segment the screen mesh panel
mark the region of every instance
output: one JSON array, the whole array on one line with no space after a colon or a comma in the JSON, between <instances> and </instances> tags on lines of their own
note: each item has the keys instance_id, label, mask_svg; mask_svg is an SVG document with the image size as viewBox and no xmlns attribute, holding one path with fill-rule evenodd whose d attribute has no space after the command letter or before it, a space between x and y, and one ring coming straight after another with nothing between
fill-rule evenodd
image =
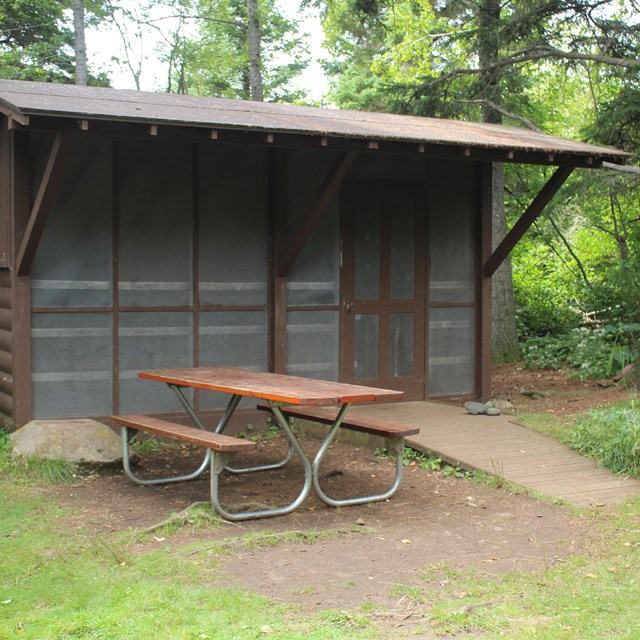
<instances>
[{"instance_id":1,"label":"screen mesh panel","mask_svg":"<svg viewBox=\"0 0 640 640\"><path fill-rule=\"evenodd\" d=\"M290 311L287 315L287 373L294 375L334 381L338 381L339 315L339 311Z\"/></svg>"},{"instance_id":2,"label":"screen mesh panel","mask_svg":"<svg viewBox=\"0 0 640 640\"><path fill-rule=\"evenodd\" d=\"M218 365L227 365L261 371L268 371L268 336L267 313L259 311L217 311L215 312L204 312L200 315L199 340L199 357L201 366ZM200 391L200 407L205 410L225 407L230 396L208 391ZM255 399L243 399L240 406L255 406Z\"/></svg>"},{"instance_id":3,"label":"screen mesh panel","mask_svg":"<svg viewBox=\"0 0 640 640\"><path fill-rule=\"evenodd\" d=\"M123 413L154 413L181 410L181 405L172 391L164 384L137 378L137 373L142 370L166 368L177 368L193 366L193 315L188 312L130 312L119 314L119 326L120 354L119 363L120 401L119 411Z\"/></svg>"},{"instance_id":4,"label":"screen mesh panel","mask_svg":"<svg viewBox=\"0 0 640 640\"><path fill-rule=\"evenodd\" d=\"M475 298L475 279L474 275L475 251L475 215L476 199L475 168L473 164L454 163L443 161L433 167L431 180L430 227L430 298L432 302L472 302Z\"/></svg>"},{"instance_id":5,"label":"screen mesh panel","mask_svg":"<svg viewBox=\"0 0 640 640\"><path fill-rule=\"evenodd\" d=\"M121 306L178 306L192 304L192 186L193 182L191 146L185 143L121 141L119 153L120 209L119 292Z\"/></svg>"},{"instance_id":6,"label":"screen mesh panel","mask_svg":"<svg viewBox=\"0 0 640 640\"><path fill-rule=\"evenodd\" d=\"M201 304L233 306L262 305L267 304L268 248L268 165L267 150L253 148L249 154L246 148L222 147L204 147L200 149L199 196L199 294Z\"/></svg>"},{"instance_id":7,"label":"screen mesh panel","mask_svg":"<svg viewBox=\"0 0 640 640\"><path fill-rule=\"evenodd\" d=\"M358 200L356 207L355 230L354 284L355 288L355 298L359 300L378 300L380 293L380 215L379 204L374 198L364 198Z\"/></svg>"},{"instance_id":8,"label":"screen mesh panel","mask_svg":"<svg viewBox=\"0 0 640 640\"><path fill-rule=\"evenodd\" d=\"M475 338L475 312L473 308L432 308L430 312L429 327L429 394L434 396L470 393L474 392Z\"/></svg>"},{"instance_id":9,"label":"screen mesh panel","mask_svg":"<svg viewBox=\"0 0 640 640\"><path fill-rule=\"evenodd\" d=\"M395 377L401 376L412 375L414 372L413 354L414 350L414 313L393 313L390 315L391 347L391 375Z\"/></svg>"},{"instance_id":10,"label":"screen mesh panel","mask_svg":"<svg viewBox=\"0 0 640 640\"><path fill-rule=\"evenodd\" d=\"M339 200L337 196L331 201L301 251L289 274L287 286L288 294L288 305L324 305L337 304L339 295ZM288 200L287 204L289 231L292 235L311 210L315 198L336 157L333 153L291 150L288 157L287 170Z\"/></svg>"},{"instance_id":11,"label":"screen mesh panel","mask_svg":"<svg viewBox=\"0 0 640 640\"><path fill-rule=\"evenodd\" d=\"M82 307L107 306L112 305L112 233L111 170L111 148L109 139L76 138L74 142L62 179L61 189L48 218L31 270L31 290L33 306L62 307L78 306Z\"/></svg>"},{"instance_id":12,"label":"screen mesh panel","mask_svg":"<svg viewBox=\"0 0 640 640\"><path fill-rule=\"evenodd\" d=\"M33 418L53 418L109 415L113 410L112 359L112 314L93 313L87 314L56 314L32 314L32 356Z\"/></svg>"},{"instance_id":13,"label":"screen mesh panel","mask_svg":"<svg viewBox=\"0 0 640 640\"><path fill-rule=\"evenodd\" d=\"M379 325L379 316L376 314L356 314L354 326L355 339L354 352L354 374L356 379L375 378L378 376L379 351L379 338L380 334Z\"/></svg>"},{"instance_id":14,"label":"screen mesh panel","mask_svg":"<svg viewBox=\"0 0 640 640\"><path fill-rule=\"evenodd\" d=\"M390 217L390 258L391 298L395 300L406 299L413 299L415 294L415 205L413 200L398 198L394 198L390 204L392 208Z\"/></svg>"}]
</instances>

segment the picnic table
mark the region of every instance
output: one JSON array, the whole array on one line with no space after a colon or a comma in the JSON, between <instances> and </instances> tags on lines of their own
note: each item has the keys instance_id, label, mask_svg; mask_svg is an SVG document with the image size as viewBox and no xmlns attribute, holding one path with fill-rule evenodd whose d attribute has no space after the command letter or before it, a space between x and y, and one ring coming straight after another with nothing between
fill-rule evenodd
<instances>
[{"instance_id":1,"label":"picnic table","mask_svg":"<svg viewBox=\"0 0 640 640\"><path fill-rule=\"evenodd\" d=\"M398 391L222 366L141 371L139 378L165 383L175 394L196 427L190 427L139 414L112 417L121 426L124 470L132 481L144 485L189 480L200 476L208 467L211 471L210 486L212 506L223 517L230 520L242 520L283 515L291 512L303 502L313 487L320 499L333 506L350 505L388 499L397 489L401 480L404 437L419 432L416 428L363 418L348 418L346 414L351 404L401 400L403 393ZM396 476L391 488L378 494L338 499L329 498L320 486L319 470L326 451L341 427L374 433L387 438L396 454ZM279 469L288 463L294 453L304 468L304 482L298 496L288 505L254 511L232 512L221 504L219 498L219 476L222 471L238 474ZM235 453L255 448L255 443L226 435L224 432L242 397L252 397L264 403L260 408L270 411L285 434L289 445L287 455L278 462L245 468L233 468L229 463ZM206 450L202 464L192 473L161 478L144 479L132 472L128 447L133 433L139 430L202 445ZM187 388L216 391L230 395L227 406L214 432L207 431L185 392ZM329 424L329 428L313 461L306 455L290 423L290 418L301 418Z\"/></svg>"}]
</instances>

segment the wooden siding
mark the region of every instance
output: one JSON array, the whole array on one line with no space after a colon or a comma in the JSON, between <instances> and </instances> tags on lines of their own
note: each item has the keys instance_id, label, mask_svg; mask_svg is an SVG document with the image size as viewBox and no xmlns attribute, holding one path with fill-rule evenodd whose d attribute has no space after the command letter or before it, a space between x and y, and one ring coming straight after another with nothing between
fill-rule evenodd
<instances>
[{"instance_id":1,"label":"wooden siding","mask_svg":"<svg viewBox=\"0 0 640 640\"><path fill-rule=\"evenodd\" d=\"M13 420L13 383L12 324L12 300L11 275L8 270L4 269L0 272L0 424L11 428Z\"/></svg>"}]
</instances>

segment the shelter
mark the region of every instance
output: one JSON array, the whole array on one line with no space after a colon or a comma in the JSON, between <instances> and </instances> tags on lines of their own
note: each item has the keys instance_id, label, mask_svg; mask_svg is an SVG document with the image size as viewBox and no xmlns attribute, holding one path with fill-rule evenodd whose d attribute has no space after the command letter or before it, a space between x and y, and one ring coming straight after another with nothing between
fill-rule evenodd
<instances>
[{"instance_id":1,"label":"shelter","mask_svg":"<svg viewBox=\"0 0 640 640\"><path fill-rule=\"evenodd\" d=\"M138 369L225 364L402 389L408 399L488 396L490 392L491 274L575 167L593 168L627 159L623 152L557 138L518 128L404 116L40 83L0 80L0 414L17 425L33 418L105 416L115 412L171 412L177 408L172 394L136 378ZM543 164L558 167L552 178L495 252L491 248L492 162ZM201 411L218 409L219 399L203 396L196 400Z\"/></svg>"}]
</instances>

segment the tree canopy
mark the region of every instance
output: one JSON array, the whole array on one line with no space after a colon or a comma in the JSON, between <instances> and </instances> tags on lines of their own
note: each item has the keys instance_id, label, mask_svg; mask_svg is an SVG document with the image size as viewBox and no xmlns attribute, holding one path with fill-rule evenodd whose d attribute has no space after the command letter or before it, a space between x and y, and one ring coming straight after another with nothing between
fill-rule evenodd
<instances>
[{"instance_id":1,"label":"tree canopy","mask_svg":"<svg viewBox=\"0 0 640 640\"><path fill-rule=\"evenodd\" d=\"M640 158L640 3L636 0L302 0L300 10L313 5L320 13L325 35L325 73L331 78L330 102L340 107L503 123L622 148ZM94 30L109 26L118 37L120 51L113 59L127 71L134 85L140 89L150 55L165 65L166 75L156 89L233 98L305 102L305 93L294 84L309 60L305 35L297 18L287 17L279 0L0 0L0 76L7 78L73 83L80 72L81 53L75 51L72 5L77 12L82 4L88 26ZM555 333L584 322L639 322L638 300L640 299L640 177L637 172L577 171L512 254L516 311L500 307L498 315L512 319L521 337ZM504 197L501 194L493 206L505 206L503 234L542 187L550 172L546 168L508 166L504 177ZM108 79L89 65L88 83L108 83ZM145 37L156 34L154 51L144 50ZM495 193L503 194L502 182L494 183Z\"/></svg>"}]
</instances>

